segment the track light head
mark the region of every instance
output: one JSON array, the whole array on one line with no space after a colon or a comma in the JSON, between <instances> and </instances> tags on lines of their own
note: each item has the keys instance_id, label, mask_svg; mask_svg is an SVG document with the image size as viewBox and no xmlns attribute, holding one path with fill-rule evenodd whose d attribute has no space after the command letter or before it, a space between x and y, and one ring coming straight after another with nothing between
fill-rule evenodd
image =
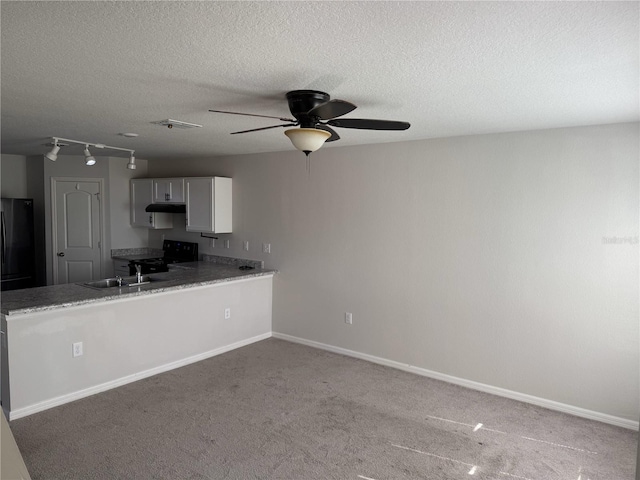
<instances>
[{"instance_id":1,"label":"track light head","mask_svg":"<svg viewBox=\"0 0 640 480\"><path fill-rule=\"evenodd\" d=\"M87 166L90 166L95 165L96 161L95 157L93 157L89 151L88 147L90 146L86 145L85 146L84 154L85 156L85 162Z\"/></svg>"},{"instance_id":2,"label":"track light head","mask_svg":"<svg viewBox=\"0 0 640 480\"><path fill-rule=\"evenodd\" d=\"M56 161L57 159L58 153L60 150L60 145L59 147L56 140L54 143L54 147L47 153L45 155L46 158L52 161Z\"/></svg>"},{"instance_id":3,"label":"track light head","mask_svg":"<svg viewBox=\"0 0 640 480\"><path fill-rule=\"evenodd\" d=\"M134 152L131 152L129 163L127 164L127 168L131 170L135 170L136 169Z\"/></svg>"}]
</instances>

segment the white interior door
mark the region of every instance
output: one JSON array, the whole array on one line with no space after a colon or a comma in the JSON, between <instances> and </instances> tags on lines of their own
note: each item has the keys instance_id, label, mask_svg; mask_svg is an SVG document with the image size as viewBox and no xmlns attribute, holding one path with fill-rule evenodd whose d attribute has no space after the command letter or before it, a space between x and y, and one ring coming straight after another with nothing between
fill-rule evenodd
<instances>
[{"instance_id":1,"label":"white interior door","mask_svg":"<svg viewBox=\"0 0 640 480\"><path fill-rule=\"evenodd\" d=\"M92 179L53 179L52 184L53 210L53 253L54 257L53 280L55 284L82 282L102 278L101 245L101 181Z\"/></svg>"}]
</instances>

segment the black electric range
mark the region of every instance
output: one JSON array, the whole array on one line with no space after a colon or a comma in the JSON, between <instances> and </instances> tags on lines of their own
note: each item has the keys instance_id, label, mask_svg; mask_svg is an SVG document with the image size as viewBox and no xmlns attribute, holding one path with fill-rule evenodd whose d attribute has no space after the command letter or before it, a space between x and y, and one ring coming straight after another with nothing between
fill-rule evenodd
<instances>
[{"instance_id":1,"label":"black electric range","mask_svg":"<svg viewBox=\"0 0 640 480\"><path fill-rule=\"evenodd\" d=\"M130 275L135 275L137 270L135 266L139 265L142 274L146 274L164 272L168 271L168 264L198 261L198 243L169 240L164 240L163 245L163 251L164 253L162 257L153 257L129 261L129 271Z\"/></svg>"}]
</instances>

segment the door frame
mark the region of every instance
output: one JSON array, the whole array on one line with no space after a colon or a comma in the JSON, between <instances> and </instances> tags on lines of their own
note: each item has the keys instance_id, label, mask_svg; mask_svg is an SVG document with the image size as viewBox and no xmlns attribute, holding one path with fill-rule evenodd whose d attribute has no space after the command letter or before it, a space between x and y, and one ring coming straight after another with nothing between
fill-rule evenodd
<instances>
[{"instance_id":1,"label":"door frame","mask_svg":"<svg viewBox=\"0 0 640 480\"><path fill-rule=\"evenodd\" d=\"M51 215L51 244L52 280L53 284L58 284L58 264L56 252L58 252L57 237L58 218L57 217L56 190L56 182L98 182L100 187L99 208L99 213L100 217L99 222L100 236L99 234L100 250L100 270L103 277L105 276L105 228L106 224L105 211L105 183L103 178L69 177L51 177L50 193Z\"/></svg>"}]
</instances>

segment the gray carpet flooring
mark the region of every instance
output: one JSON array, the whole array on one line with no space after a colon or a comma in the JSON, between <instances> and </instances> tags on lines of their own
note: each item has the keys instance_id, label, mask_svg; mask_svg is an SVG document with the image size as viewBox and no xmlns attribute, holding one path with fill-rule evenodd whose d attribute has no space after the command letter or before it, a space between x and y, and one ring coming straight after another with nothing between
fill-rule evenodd
<instances>
[{"instance_id":1,"label":"gray carpet flooring","mask_svg":"<svg viewBox=\"0 0 640 480\"><path fill-rule=\"evenodd\" d=\"M548 410L328 352L275 339L269 339L231 352L12 422L11 427L33 479L352 479L356 480L423 479L582 480L633 480L635 468L637 432Z\"/></svg>"}]
</instances>

